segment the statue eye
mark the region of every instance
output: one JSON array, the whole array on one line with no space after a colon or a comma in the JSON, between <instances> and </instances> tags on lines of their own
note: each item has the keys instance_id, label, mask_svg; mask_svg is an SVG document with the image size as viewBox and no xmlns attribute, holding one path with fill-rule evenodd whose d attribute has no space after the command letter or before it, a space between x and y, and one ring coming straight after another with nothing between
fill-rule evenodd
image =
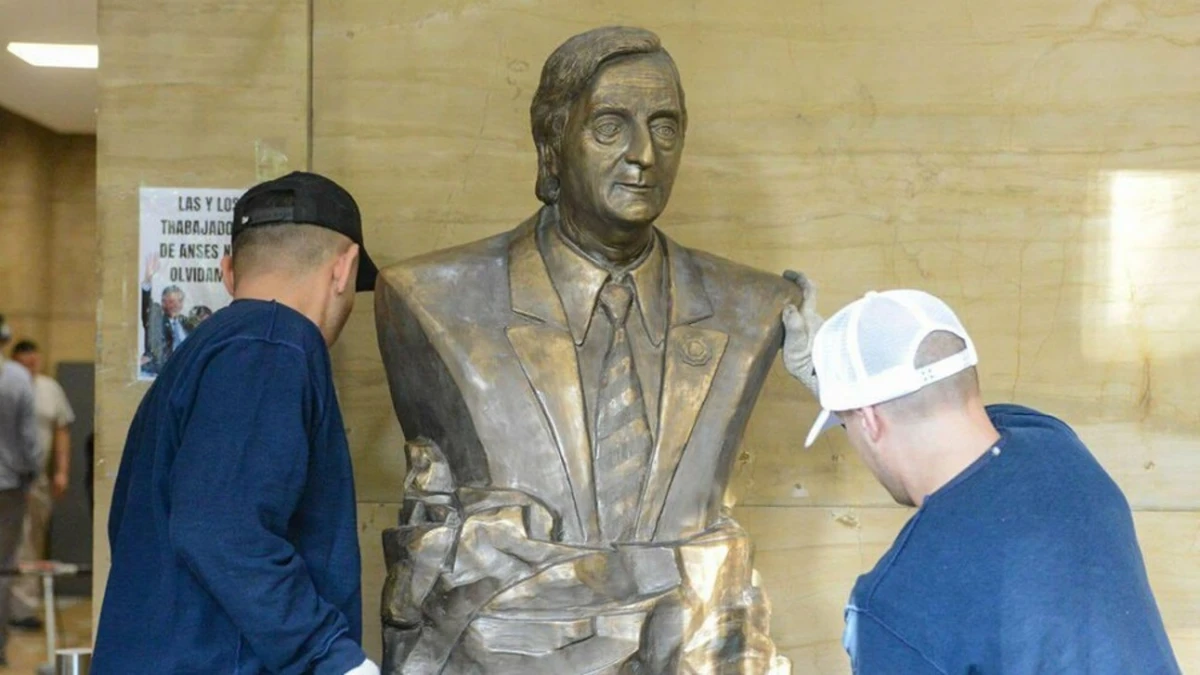
<instances>
[{"instance_id":1,"label":"statue eye","mask_svg":"<svg viewBox=\"0 0 1200 675\"><path fill-rule=\"evenodd\" d=\"M609 118L604 118L596 122L593 128L595 132L599 137L608 139L616 136L621 130L621 124L616 120Z\"/></svg>"},{"instance_id":2,"label":"statue eye","mask_svg":"<svg viewBox=\"0 0 1200 675\"><path fill-rule=\"evenodd\" d=\"M672 141L678 136L678 130L675 124L670 121L662 121L655 124L652 128L653 133L659 138L666 141Z\"/></svg>"}]
</instances>

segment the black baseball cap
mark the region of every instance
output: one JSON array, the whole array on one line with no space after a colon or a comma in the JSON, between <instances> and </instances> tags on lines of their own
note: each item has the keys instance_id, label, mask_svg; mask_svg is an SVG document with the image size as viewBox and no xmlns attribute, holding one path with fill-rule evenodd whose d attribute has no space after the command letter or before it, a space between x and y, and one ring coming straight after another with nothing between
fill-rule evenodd
<instances>
[{"instance_id":1,"label":"black baseball cap","mask_svg":"<svg viewBox=\"0 0 1200 675\"><path fill-rule=\"evenodd\" d=\"M256 185L244 193L234 207L231 240L250 228L269 225L300 224L319 226L342 234L360 247L356 291L369 291L374 290L378 269L366 250L363 238L360 212L354 199L345 189L330 179L314 173L296 171L282 177Z\"/></svg>"}]
</instances>

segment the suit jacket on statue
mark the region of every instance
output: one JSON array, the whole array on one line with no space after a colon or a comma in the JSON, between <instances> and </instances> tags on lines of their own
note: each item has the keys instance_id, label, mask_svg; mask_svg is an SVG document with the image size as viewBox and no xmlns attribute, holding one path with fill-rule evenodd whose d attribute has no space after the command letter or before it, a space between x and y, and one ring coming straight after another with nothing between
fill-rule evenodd
<instances>
[{"instance_id":1,"label":"suit jacket on statue","mask_svg":"<svg viewBox=\"0 0 1200 675\"><path fill-rule=\"evenodd\" d=\"M430 438L445 454L457 485L516 489L542 502L555 517L562 543L599 543L591 449L575 349L561 303L539 251L537 237L547 234L557 218L552 207L547 207L513 231L455 248L435 252L396 264L382 272L376 298L380 345L397 415L407 438ZM799 303L799 290L784 279L680 246L659 232L667 260L669 311L656 440L643 493L636 532L638 541L674 541L705 531L720 516L726 485L749 414L782 340L781 312L785 302Z\"/></svg>"},{"instance_id":2,"label":"suit jacket on statue","mask_svg":"<svg viewBox=\"0 0 1200 675\"><path fill-rule=\"evenodd\" d=\"M481 241L411 259L382 270L376 292L378 334L396 413L407 438L409 467L401 525L383 533L388 572L383 595L384 673L520 673L527 675L558 673L787 673L786 660L778 656L769 637L769 606L753 581L749 538L722 510L726 487L750 411L782 340L781 313L785 302L799 302L799 289L783 279L682 247L656 231L664 256L666 284L665 323L660 388L657 431L630 541L604 542L599 527L592 448L576 343L539 246L558 224L555 208L546 207L515 230Z\"/></svg>"}]
</instances>

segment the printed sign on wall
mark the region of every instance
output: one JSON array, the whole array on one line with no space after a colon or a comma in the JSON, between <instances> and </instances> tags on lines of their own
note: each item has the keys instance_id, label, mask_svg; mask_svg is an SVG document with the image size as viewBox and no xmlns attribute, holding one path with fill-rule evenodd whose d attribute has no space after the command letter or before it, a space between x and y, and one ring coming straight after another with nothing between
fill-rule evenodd
<instances>
[{"instance_id":1,"label":"printed sign on wall","mask_svg":"<svg viewBox=\"0 0 1200 675\"><path fill-rule=\"evenodd\" d=\"M141 187L140 192L140 298L137 379L153 380L172 354L196 327L215 312L229 304L231 299L224 286L220 260L230 252L230 235L233 208L244 189L202 189Z\"/></svg>"}]
</instances>

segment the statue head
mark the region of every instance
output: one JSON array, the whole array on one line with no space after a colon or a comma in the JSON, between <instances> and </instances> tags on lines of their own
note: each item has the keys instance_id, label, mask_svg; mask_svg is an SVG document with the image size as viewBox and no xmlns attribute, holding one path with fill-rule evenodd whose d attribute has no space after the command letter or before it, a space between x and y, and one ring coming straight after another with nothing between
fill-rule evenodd
<instances>
[{"instance_id":1,"label":"statue head","mask_svg":"<svg viewBox=\"0 0 1200 675\"><path fill-rule=\"evenodd\" d=\"M604 27L576 35L557 48L546 61L531 108L532 129L539 162L536 194L543 203L557 205L563 215L584 228L608 230L613 233L648 228L667 205L682 153L687 120L683 92L677 68L655 34L642 28Z\"/></svg>"}]
</instances>

